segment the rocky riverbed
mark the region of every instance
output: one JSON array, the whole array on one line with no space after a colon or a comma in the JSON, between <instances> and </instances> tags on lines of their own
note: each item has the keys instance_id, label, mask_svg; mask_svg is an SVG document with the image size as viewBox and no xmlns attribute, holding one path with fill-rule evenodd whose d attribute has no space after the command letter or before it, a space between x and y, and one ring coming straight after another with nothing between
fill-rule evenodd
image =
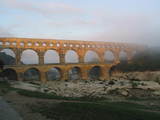
<instances>
[{"instance_id":1,"label":"rocky riverbed","mask_svg":"<svg viewBox=\"0 0 160 120\"><path fill-rule=\"evenodd\" d=\"M160 96L160 71L152 72L147 71L149 72L142 72L122 73L117 73L115 74L108 80L103 81L99 80L79 80L73 81L75 80L61 81L49 81L45 84L41 84L37 82L27 83L29 82L14 82L12 83L12 87L16 88L20 88L28 90L45 92L46 93L55 94L59 96L72 97L102 97L106 98L109 96L115 96L134 97L153 97Z\"/></svg>"}]
</instances>

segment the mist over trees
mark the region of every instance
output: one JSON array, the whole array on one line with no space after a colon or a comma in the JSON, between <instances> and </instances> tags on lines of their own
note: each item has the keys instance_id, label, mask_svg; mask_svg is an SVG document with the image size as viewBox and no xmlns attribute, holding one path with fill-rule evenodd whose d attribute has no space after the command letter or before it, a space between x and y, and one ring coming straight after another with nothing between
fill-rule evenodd
<instances>
[{"instance_id":1,"label":"mist over trees","mask_svg":"<svg viewBox=\"0 0 160 120\"><path fill-rule=\"evenodd\" d=\"M113 67L115 68L112 69L119 71L127 72L138 71L155 71L160 70L160 49L158 48L150 48L150 49L144 52L138 53L135 54L131 62L127 63L128 62L122 62L119 64Z\"/></svg>"}]
</instances>

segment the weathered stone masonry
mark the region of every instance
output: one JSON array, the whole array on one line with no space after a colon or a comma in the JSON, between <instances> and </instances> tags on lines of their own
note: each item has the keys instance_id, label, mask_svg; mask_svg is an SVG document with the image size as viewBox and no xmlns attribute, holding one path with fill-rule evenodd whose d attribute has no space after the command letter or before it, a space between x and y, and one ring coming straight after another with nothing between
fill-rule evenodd
<instances>
[{"instance_id":1,"label":"weathered stone masonry","mask_svg":"<svg viewBox=\"0 0 160 120\"><path fill-rule=\"evenodd\" d=\"M64 80L68 78L68 72L71 68L75 67L79 67L81 71L81 78L85 80L89 79L88 78L88 71L92 68L98 65L101 69L101 77L100 79L104 80L108 78L109 76L107 71L114 65L120 62L119 55L121 51L125 51L127 54L127 61L131 61L133 54L134 51L140 51L144 49L143 46L132 44L123 43L103 42L87 41L67 40L42 39L22 38L0 38L0 51L7 48L13 50L16 56L16 64L14 65L6 65L5 68L6 69L10 68L15 70L18 76L18 80L23 80L23 75L26 70L30 68L36 68L40 73L40 78L42 82L46 82L46 72L50 69L55 67L60 69L61 71L61 79ZM37 53L39 57L39 64L37 65L22 65L20 61L21 55L23 51L29 49L31 49L37 52ZM44 55L47 50L55 50L59 53L60 59L60 63L58 64L44 64ZM88 64L84 63L84 57L86 53L89 49L97 53L100 59L100 63ZM65 63L65 55L68 50L72 50L76 52L78 54L79 58L79 63L77 64L71 64ZM104 55L105 51L110 51L114 54L115 60L114 58L114 63L110 64L106 64L104 61Z\"/></svg>"}]
</instances>

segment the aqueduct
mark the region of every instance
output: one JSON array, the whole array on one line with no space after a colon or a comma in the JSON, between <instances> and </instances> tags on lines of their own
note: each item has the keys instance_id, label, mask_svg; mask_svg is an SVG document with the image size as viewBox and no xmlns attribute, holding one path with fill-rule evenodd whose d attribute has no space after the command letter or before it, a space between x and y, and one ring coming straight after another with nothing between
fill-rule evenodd
<instances>
[{"instance_id":1,"label":"aqueduct","mask_svg":"<svg viewBox=\"0 0 160 120\"><path fill-rule=\"evenodd\" d=\"M120 52L124 51L127 55L127 61L131 61L133 55L135 51L140 51L144 49L144 47L139 45L133 44L124 43L102 42L88 41L66 40L43 39L22 38L0 38L0 52L4 49L9 49L13 51L15 55L15 59L16 61L14 65L6 65L5 64L4 69L9 69L14 70L17 74L17 79L20 80L24 80L24 73L29 69L33 68L40 72L40 79L43 83L47 81L46 76L47 71L52 68L55 68L59 70L61 75L61 80L65 80L68 79L68 71L75 67L79 69L81 75L81 79L87 80L88 78L88 74L91 68L98 67L100 68L100 79L103 80L107 79L109 77L109 73L108 72L111 67L116 64L120 63L120 59L119 56ZM21 62L21 58L22 54L25 50L33 50L37 53L39 62L38 64L29 65L25 65ZM46 50L47 52L48 50L52 50L57 51L57 52L59 56L59 63L51 64L44 64ZM96 53L97 54L99 58L99 62L90 63L86 63L84 62L85 56L86 55L88 51L92 51ZM65 57L65 56L69 50L74 51L78 56L78 62L76 63L70 63L66 62ZM110 51L113 53L114 57L114 62L110 64L105 63L105 59L104 56L106 51ZM29 59L31 58L26 58Z\"/></svg>"}]
</instances>

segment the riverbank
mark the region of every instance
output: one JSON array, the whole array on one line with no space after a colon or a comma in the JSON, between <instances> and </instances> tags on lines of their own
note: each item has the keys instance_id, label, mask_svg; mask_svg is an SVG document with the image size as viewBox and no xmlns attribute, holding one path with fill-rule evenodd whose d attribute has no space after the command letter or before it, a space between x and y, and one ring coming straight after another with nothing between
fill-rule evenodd
<instances>
[{"instance_id":1,"label":"riverbank","mask_svg":"<svg viewBox=\"0 0 160 120\"><path fill-rule=\"evenodd\" d=\"M103 81L101 80L78 80L58 81L49 81L44 84L39 83L41 82L13 82L11 85L12 87L17 88L34 91L50 94L53 94L58 96L69 97L78 97L107 98L110 96L129 97L155 97L160 96L160 71L155 71L157 72L141 72L123 73L119 73L115 74L108 80Z\"/></svg>"},{"instance_id":2,"label":"riverbank","mask_svg":"<svg viewBox=\"0 0 160 120\"><path fill-rule=\"evenodd\" d=\"M133 73L123 73L115 74L110 80L104 81L99 80L95 81L90 80L86 81L76 80L78 81L50 81L45 84L41 84L37 82L28 83L26 82L12 82L10 88L10 84L6 83L0 84L0 93L3 97L16 111L20 113L24 120L36 120L34 119L43 120L83 120L131 120L139 119L144 120L160 120L160 94L159 96L160 87L159 76L160 72L135 72Z\"/></svg>"}]
</instances>

